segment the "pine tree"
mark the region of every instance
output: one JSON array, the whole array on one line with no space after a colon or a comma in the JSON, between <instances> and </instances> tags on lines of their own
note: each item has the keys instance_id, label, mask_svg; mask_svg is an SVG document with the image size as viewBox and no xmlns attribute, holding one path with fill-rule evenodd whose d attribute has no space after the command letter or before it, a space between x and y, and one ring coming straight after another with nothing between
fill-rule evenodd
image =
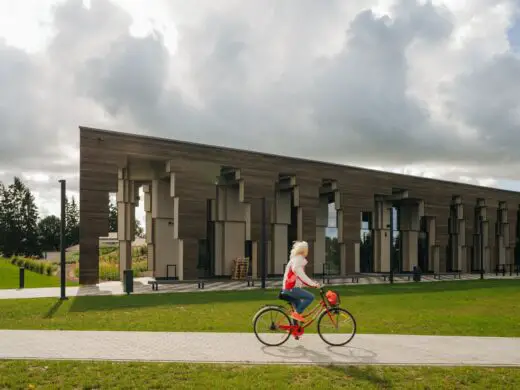
<instances>
[{"instance_id":1,"label":"pine tree","mask_svg":"<svg viewBox=\"0 0 520 390\"><path fill-rule=\"evenodd\" d=\"M75 245L79 243L79 210L78 205L73 196L71 201L66 201L66 217L65 232L67 248L69 246Z\"/></svg>"},{"instance_id":2,"label":"pine tree","mask_svg":"<svg viewBox=\"0 0 520 390\"><path fill-rule=\"evenodd\" d=\"M112 202L110 202L109 207L109 216L108 220L109 226L109 232L117 232L117 226L118 214L116 205Z\"/></svg>"},{"instance_id":3,"label":"pine tree","mask_svg":"<svg viewBox=\"0 0 520 390\"><path fill-rule=\"evenodd\" d=\"M3 212L3 224L4 234L3 253L5 257L10 257L21 252L22 245L21 241L23 237L21 235L21 193L23 189L23 185L19 179L15 177L14 183L8 186L3 188L2 206Z\"/></svg>"},{"instance_id":4,"label":"pine tree","mask_svg":"<svg viewBox=\"0 0 520 390\"><path fill-rule=\"evenodd\" d=\"M27 256L40 256L41 252L38 234L38 211L35 202L34 197L28 188L24 186L23 197L21 203L21 232L23 237L22 241L23 245L22 252Z\"/></svg>"},{"instance_id":5,"label":"pine tree","mask_svg":"<svg viewBox=\"0 0 520 390\"><path fill-rule=\"evenodd\" d=\"M6 232L5 223L4 200L4 193L5 189L4 185L0 182L0 253L3 254L4 250L5 236Z\"/></svg>"}]
</instances>

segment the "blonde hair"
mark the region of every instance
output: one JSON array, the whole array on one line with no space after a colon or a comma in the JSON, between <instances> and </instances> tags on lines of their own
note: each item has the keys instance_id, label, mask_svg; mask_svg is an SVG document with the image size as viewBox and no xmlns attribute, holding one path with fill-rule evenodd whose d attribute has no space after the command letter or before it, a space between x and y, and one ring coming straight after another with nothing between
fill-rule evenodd
<instances>
[{"instance_id":1,"label":"blonde hair","mask_svg":"<svg viewBox=\"0 0 520 390\"><path fill-rule=\"evenodd\" d=\"M292 248L290 252L290 257L293 257L303 253L305 249L308 249L308 243L305 241L294 241L293 244Z\"/></svg>"}]
</instances>

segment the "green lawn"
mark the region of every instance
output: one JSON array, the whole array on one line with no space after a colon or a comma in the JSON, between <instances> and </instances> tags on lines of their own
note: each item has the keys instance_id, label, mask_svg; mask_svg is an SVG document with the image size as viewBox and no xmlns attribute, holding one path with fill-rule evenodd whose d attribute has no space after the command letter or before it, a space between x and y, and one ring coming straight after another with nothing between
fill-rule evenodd
<instances>
[{"instance_id":1,"label":"green lawn","mask_svg":"<svg viewBox=\"0 0 520 390\"><path fill-rule=\"evenodd\" d=\"M342 367L300 366L296 367L275 365L271 366L217 365L157 363L87 362L53 361L0 361L0 388L17 389L198 389L346 389L496 389L511 389L520 388L520 369L508 368L428 367L406 367L360 366Z\"/></svg>"},{"instance_id":2,"label":"green lawn","mask_svg":"<svg viewBox=\"0 0 520 390\"><path fill-rule=\"evenodd\" d=\"M19 268L11 264L8 260L0 259L0 289L15 289L19 287ZM25 270L25 288L52 287L60 287L60 281L58 277L44 275L27 270ZM78 285L76 283L68 281L66 285Z\"/></svg>"},{"instance_id":3,"label":"green lawn","mask_svg":"<svg viewBox=\"0 0 520 390\"><path fill-rule=\"evenodd\" d=\"M251 318L260 306L270 303L278 303L276 290L254 290L235 292L211 292L85 297L77 297L64 302L53 299L0 300L0 329L48 329L158 331L189 331L248 332L252 331ZM342 295L342 306L349 309L357 319L359 333L366 333L498 336L520 336L520 280L469 281L352 286L336 288Z\"/></svg>"}]
</instances>

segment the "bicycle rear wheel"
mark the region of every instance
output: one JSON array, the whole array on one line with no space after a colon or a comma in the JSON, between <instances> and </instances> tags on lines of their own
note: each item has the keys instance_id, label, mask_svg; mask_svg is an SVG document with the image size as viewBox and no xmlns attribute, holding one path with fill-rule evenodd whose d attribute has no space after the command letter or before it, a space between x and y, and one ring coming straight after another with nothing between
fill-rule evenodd
<instances>
[{"instance_id":1,"label":"bicycle rear wheel","mask_svg":"<svg viewBox=\"0 0 520 390\"><path fill-rule=\"evenodd\" d=\"M317 327L320 338L326 343L332 346L343 346L350 342L356 334L356 327L357 327L355 319L351 313L344 309L337 307L339 308L333 308L328 311L324 311L319 318Z\"/></svg>"},{"instance_id":2,"label":"bicycle rear wheel","mask_svg":"<svg viewBox=\"0 0 520 390\"><path fill-rule=\"evenodd\" d=\"M288 340L291 334L290 331L291 321L287 314L280 307L267 307L262 309L256 314L253 322L254 332L258 340L265 345L270 346L280 346Z\"/></svg>"}]
</instances>

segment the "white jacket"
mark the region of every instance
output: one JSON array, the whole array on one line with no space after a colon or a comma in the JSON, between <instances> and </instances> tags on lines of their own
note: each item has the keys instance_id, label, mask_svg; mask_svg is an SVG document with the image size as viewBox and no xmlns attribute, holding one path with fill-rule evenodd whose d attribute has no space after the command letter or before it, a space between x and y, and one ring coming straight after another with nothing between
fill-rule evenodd
<instances>
[{"instance_id":1,"label":"white jacket","mask_svg":"<svg viewBox=\"0 0 520 390\"><path fill-rule=\"evenodd\" d=\"M296 255L298 256L291 257L285 269L282 287L284 289L289 290L295 287L301 288L304 284L305 285L313 287L317 287L318 284L307 276L304 269L308 262L302 255Z\"/></svg>"}]
</instances>

